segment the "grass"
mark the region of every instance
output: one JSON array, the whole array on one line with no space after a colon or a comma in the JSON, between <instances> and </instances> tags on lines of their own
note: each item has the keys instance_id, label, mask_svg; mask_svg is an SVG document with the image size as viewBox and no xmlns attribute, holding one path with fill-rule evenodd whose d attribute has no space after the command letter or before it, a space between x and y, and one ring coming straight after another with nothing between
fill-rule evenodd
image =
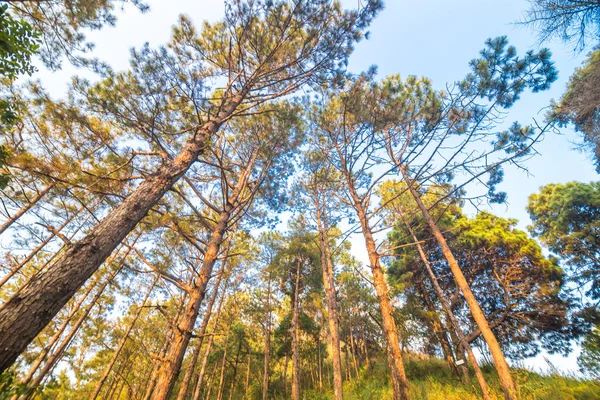
<instances>
[{"instance_id":1,"label":"grass","mask_svg":"<svg viewBox=\"0 0 600 400\"><path fill-rule=\"evenodd\" d=\"M464 384L452 375L445 361L435 358L405 359L405 366L410 385L411 398L415 400L475 400L481 398L478 386L474 378L471 385ZM535 400L593 400L600 399L600 383L567 376L562 376L551 370L549 374L541 374L522 368L513 368L513 374L520 399ZM370 370L363 368L359 378L344 382L344 398L348 400L376 400L392 398L387 368L383 360L372 363ZM485 366L483 370L490 389L492 398L500 400L503 398L498 379L492 366ZM312 391L305 391L303 398L309 400L323 400L332 398L331 392L320 393Z\"/></svg>"}]
</instances>

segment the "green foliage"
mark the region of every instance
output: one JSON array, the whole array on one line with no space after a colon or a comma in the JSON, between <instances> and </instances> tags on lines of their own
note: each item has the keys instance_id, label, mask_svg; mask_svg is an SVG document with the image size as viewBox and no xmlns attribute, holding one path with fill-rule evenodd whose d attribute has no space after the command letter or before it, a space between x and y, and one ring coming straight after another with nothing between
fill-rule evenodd
<instances>
[{"instance_id":1,"label":"green foliage","mask_svg":"<svg viewBox=\"0 0 600 400\"><path fill-rule=\"evenodd\" d=\"M31 74L36 70L31 63L31 57L38 52L40 44L39 41L40 34L27 22L13 18L8 11L8 5L0 5L0 76L13 79L22 74Z\"/></svg>"},{"instance_id":2,"label":"green foliage","mask_svg":"<svg viewBox=\"0 0 600 400\"><path fill-rule=\"evenodd\" d=\"M12 396L30 395L34 392L33 388L28 387L26 384L19 383L16 378L16 375L11 369L0 374L0 400L8 400L14 397Z\"/></svg>"},{"instance_id":3,"label":"green foliage","mask_svg":"<svg viewBox=\"0 0 600 400\"><path fill-rule=\"evenodd\" d=\"M600 332L596 326L591 332L586 335L581 345L582 351L578 359L578 363L582 373L598 381L600 380Z\"/></svg>"},{"instance_id":4,"label":"green foliage","mask_svg":"<svg viewBox=\"0 0 600 400\"><path fill-rule=\"evenodd\" d=\"M406 358L405 363L410 386L411 398L418 400L476 400L481 398L475 383L468 385L462 383L457 378L453 377L447 365L443 360L436 358ZM597 399L600 394L600 385L591 381L576 378L560 376L555 374L540 374L523 369L515 368L512 373L517 385L518 394L520 399L553 400L565 399L576 400L588 400ZM387 378L386 363L382 360L378 360L370 371L363 370L360 379L345 382L344 389L344 398L356 400L373 399L391 399L391 388ZM490 387L490 394L493 400L500 400L504 398L496 374L490 369L484 371L485 378ZM327 396L319 397L315 395L312 399L320 399L331 398Z\"/></svg>"},{"instance_id":5,"label":"green foliage","mask_svg":"<svg viewBox=\"0 0 600 400\"><path fill-rule=\"evenodd\" d=\"M581 333L581 326L572 323L573 301L563 289L565 277L555 258L545 258L538 244L523 231L516 229L516 220L500 218L482 211L473 218L466 218L454 198L444 198L450 187L432 186L422 197L445 234L446 238L487 318L505 352L515 357L533 356L539 352L540 345L552 352L568 353L570 349L569 341ZM424 273L421 259L414 246L407 246L415 240L408 233L403 219L412 226L417 238L423 241L422 245L448 299L452 299L454 312L470 321L468 310L463 302L454 296L455 286L453 280L447 278L448 267L437 246L431 239L411 199L403 190L406 185L391 181L381 186L382 201L387 202L390 223L396 222L396 226L389 236L392 246L395 250L395 258L388 271L390 278L401 295L407 299L405 311L411 313L416 320L427 321L428 315L424 309L422 290L426 290L431 298L437 298L433 291L428 275ZM476 326L470 322L466 334L470 341L480 334Z\"/></svg>"},{"instance_id":6,"label":"green foliage","mask_svg":"<svg viewBox=\"0 0 600 400\"><path fill-rule=\"evenodd\" d=\"M550 184L542 187L539 193L530 195L527 208L533 223L529 228L530 232L537 237L555 254L564 260L570 268L571 276L574 281L582 285L588 285L586 294L594 299L600 298L600 239L597 232L600 228L600 182L593 182L588 184L577 182L570 182L565 184Z\"/></svg>"}]
</instances>

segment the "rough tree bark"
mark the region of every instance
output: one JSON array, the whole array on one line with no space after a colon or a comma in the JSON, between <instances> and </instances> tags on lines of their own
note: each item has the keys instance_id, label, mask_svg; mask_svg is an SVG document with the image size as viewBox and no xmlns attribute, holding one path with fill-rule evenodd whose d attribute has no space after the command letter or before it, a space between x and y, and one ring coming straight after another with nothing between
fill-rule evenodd
<instances>
[{"instance_id":1,"label":"rough tree bark","mask_svg":"<svg viewBox=\"0 0 600 400\"><path fill-rule=\"evenodd\" d=\"M95 295L90 302L84 309L82 313L73 326L67 335L62 341L58 347L50 356L39 373L31 382L30 387L37 387L61 358L64 352L84 322L94 306L103 294L106 288L115 278L125 265L121 265L113 271L102 285L98 289ZM27 400L33 398L33 394L27 396ZM124 257L127 257L127 252Z\"/></svg>"},{"instance_id":2,"label":"rough tree bark","mask_svg":"<svg viewBox=\"0 0 600 400\"><path fill-rule=\"evenodd\" d=\"M213 342L221 310L226 296L226 291L229 278L228 274L224 287L225 289L222 294L218 304L213 325L212 333L209 338L203 358L200 372L197 380L192 398L194 400L199 400L201 393L203 381L206 370L208 363L208 359L211 352Z\"/></svg>"},{"instance_id":3,"label":"rough tree bark","mask_svg":"<svg viewBox=\"0 0 600 400\"><path fill-rule=\"evenodd\" d=\"M159 378L153 393L153 399L160 400L165 400L169 397L177 378L188 345L192 335L193 330L199 311L200 307L205 295L207 285L218 257L219 250L224 239L224 235L228 227L230 217L233 206L230 204L226 204L218 219L216 226L204 255L202 265L199 276L189 293L189 299L184 314L180 321L176 330L168 352L162 363L158 373Z\"/></svg>"}]
</instances>

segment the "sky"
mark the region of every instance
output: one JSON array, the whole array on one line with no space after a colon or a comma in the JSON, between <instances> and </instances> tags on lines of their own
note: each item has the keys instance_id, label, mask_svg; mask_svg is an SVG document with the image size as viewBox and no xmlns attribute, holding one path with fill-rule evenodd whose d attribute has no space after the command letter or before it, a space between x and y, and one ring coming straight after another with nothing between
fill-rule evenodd
<instances>
[{"instance_id":1,"label":"sky","mask_svg":"<svg viewBox=\"0 0 600 400\"><path fill-rule=\"evenodd\" d=\"M387 0L385 8L370 27L370 39L359 43L350 59L349 70L358 73L376 64L380 79L391 74L426 76L436 89L443 89L446 84L459 80L468 72L468 62L477 56L487 38L507 35L510 43L522 54L528 50L537 50L541 47L531 29L517 24L529 4L526 0L497 0L493 1L467 0L446 1L440 0ZM222 0L149 0L150 12L143 14L127 3L119 13L116 26L89 33L88 38L96 44L94 55L119 71L128 67L129 52L132 47L140 47L147 42L152 46L158 46L167 42L180 14L186 14L198 27L204 21L217 21L223 14L224 8ZM528 172L507 168L500 188L508 193L508 204L489 208L496 215L519 219L518 228L525 229L529 222L526 210L527 198L545 184L573 181L589 182L599 180L590 157L576 149L580 139L572 130L566 129L557 134L548 134L536 148L540 154L527 162ZM536 94L526 94L512 109L509 117L525 124L531 122L533 117L542 120L544 111L552 99L558 99L564 91L569 77L577 66L583 61L585 54L574 54L572 45L555 42L542 44L551 49L559 77L550 90ZM94 78L88 71L77 70L65 62L63 70L56 72L45 71L42 66L34 78L40 79L52 96L61 97L74 74ZM570 357L550 356L550 361L565 372L576 372L576 350ZM546 369L545 354L524 363L536 369ZM359 260L366 261L361 240L353 238L353 250ZM361 0L342 0L346 7L356 7Z\"/></svg>"}]
</instances>

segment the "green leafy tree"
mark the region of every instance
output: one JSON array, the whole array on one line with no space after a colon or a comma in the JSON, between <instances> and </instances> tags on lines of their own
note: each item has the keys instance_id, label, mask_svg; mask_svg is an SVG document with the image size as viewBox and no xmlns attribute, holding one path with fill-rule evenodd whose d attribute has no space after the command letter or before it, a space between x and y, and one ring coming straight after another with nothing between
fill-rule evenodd
<instances>
[{"instance_id":1,"label":"green leafy tree","mask_svg":"<svg viewBox=\"0 0 600 400\"><path fill-rule=\"evenodd\" d=\"M600 183L594 182L588 184L577 182L570 182L565 184L550 184L541 188L540 192L530 196L527 209L532 220L532 224L529 228L530 232L536 237L555 254L565 261L573 281L586 288L586 295L593 299L600 299L600 240L598 233L600 226Z\"/></svg>"}]
</instances>

